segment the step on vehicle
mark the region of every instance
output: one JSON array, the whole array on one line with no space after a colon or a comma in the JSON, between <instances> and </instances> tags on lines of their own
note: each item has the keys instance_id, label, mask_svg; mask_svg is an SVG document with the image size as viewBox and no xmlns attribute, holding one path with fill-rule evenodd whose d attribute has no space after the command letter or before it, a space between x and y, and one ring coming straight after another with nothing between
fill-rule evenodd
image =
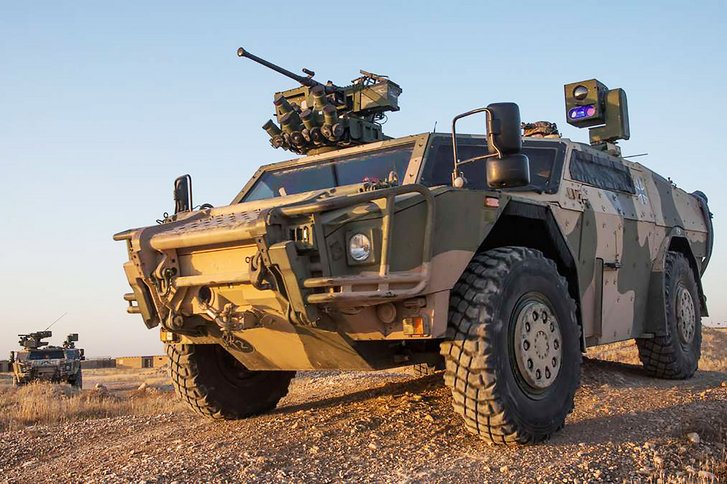
<instances>
[{"instance_id":1,"label":"step on vehicle","mask_svg":"<svg viewBox=\"0 0 727 484\"><path fill-rule=\"evenodd\" d=\"M274 94L276 118L263 124L272 146L304 156L261 167L227 206L193 205L190 176L179 177L174 184L175 213L156 225L123 231L113 237L126 244L129 261L123 266L132 291L124 296L130 313L140 314L148 328L160 327L177 393L199 414L218 419L242 418L272 409L286 393L296 370L374 370L401 366L444 367L444 380L452 392L454 408L470 431L495 444L541 442L563 426L580 380L582 352L590 346L635 338L645 370L658 378L688 378L696 371L700 355L701 317L708 314L701 280L714 246L711 217L704 194L681 191L672 181L622 156L617 141L630 138L625 92L592 80L565 85L566 119L571 125L590 128L590 144L563 139L552 122L521 125L518 105L504 101L455 116L451 133L426 133L392 139L382 133L385 113L399 110L400 87L386 76L365 72L348 86L316 82L312 70L298 76L240 48L237 54L299 81L300 87ZM485 118L483 134L460 134L457 122L471 115Z\"/></svg>"}]
</instances>

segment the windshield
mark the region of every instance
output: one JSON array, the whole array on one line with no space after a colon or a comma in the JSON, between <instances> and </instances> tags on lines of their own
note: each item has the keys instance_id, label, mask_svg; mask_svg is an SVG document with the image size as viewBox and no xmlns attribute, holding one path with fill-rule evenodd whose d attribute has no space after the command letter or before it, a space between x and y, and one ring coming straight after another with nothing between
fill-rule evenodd
<instances>
[{"instance_id":1,"label":"windshield","mask_svg":"<svg viewBox=\"0 0 727 484\"><path fill-rule=\"evenodd\" d=\"M78 359L80 358L80 354L79 350L75 349L66 349L65 351L64 349L65 355L66 359Z\"/></svg>"},{"instance_id":2,"label":"windshield","mask_svg":"<svg viewBox=\"0 0 727 484\"><path fill-rule=\"evenodd\" d=\"M252 201L353 184L369 181L373 182L386 180L390 172L395 172L399 180L403 180L414 147L413 143L403 146L398 146L382 150L341 157L310 165L285 168L264 172L252 188L241 201Z\"/></svg>"},{"instance_id":3,"label":"windshield","mask_svg":"<svg viewBox=\"0 0 727 484\"><path fill-rule=\"evenodd\" d=\"M556 162L562 158L564 150L561 143L543 142L528 140L523 143L523 153L529 158L531 183L525 187L518 187L513 190L524 190L543 191L547 193L552 193L557 190L559 175ZM426 160L419 182L427 186L452 185L451 176L453 168L453 154L451 138L440 136L435 139L427 154ZM462 165L460 169L467 181L466 188L483 190L487 189L485 171L486 160L482 159ZM487 154L487 148L482 139L463 137L458 143L459 158L464 159Z\"/></svg>"},{"instance_id":4,"label":"windshield","mask_svg":"<svg viewBox=\"0 0 727 484\"><path fill-rule=\"evenodd\" d=\"M64 354L63 350L48 350L44 351L34 351L29 353L28 358L30 360L41 360L60 359L64 359Z\"/></svg>"}]
</instances>

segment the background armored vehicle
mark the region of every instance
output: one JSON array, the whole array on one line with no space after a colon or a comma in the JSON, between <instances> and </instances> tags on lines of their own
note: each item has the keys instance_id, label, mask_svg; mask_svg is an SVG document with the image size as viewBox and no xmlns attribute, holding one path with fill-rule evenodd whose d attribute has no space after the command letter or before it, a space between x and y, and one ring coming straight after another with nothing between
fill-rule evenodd
<instances>
[{"instance_id":1,"label":"background armored vehicle","mask_svg":"<svg viewBox=\"0 0 727 484\"><path fill-rule=\"evenodd\" d=\"M471 431L492 442L506 444L541 441L563 426L579 384L582 353L588 346L636 338L646 372L663 378L687 378L695 372L700 355L701 316L708 314L700 280L712 252L711 219L704 194L688 194L660 175L621 156L616 142L629 136L625 94L592 80L565 86L567 119L572 125L590 127L590 145L560 138L553 123L529 123L523 140L517 105L500 102L454 117L451 134L427 133L391 140L373 128L369 137L357 135L384 110L396 110L400 88L381 76L344 88L316 83L309 77L299 79L304 86L277 94L274 100L281 129L272 120L264 125L273 145L310 156L261 167L228 206L193 208L189 176L177 178L174 188L176 212L159 225L123 231L113 238L126 243L129 260L123 267L133 292L125 295L129 312L140 314L148 328L160 326L177 392L198 413L215 418L241 418L273 408L285 394L296 369L380 369L404 365L445 363L444 377L453 394L453 405ZM478 113L486 118L485 135L466 135L455 132L458 120ZM364 110L358 97L374 99L375 110ZM316 139L314 130L335 135ZM238 54L261 61L243 50Z\"/></svg>"},{"instance_id":2,"label":"background armored vehicle","mask_svg":"<svg viewBox=\"0 0 727 484\"><path fill-rule=\"evenodd\" d=\"M19 385L29 383L33 381L46 381L68 383L78 388L82 388L82 376L81 361L85 358L83 349L75 349L75 344L78 340L78 334L73 333L68 335L62 346L49 346L43 339L52 337L52 332L47 330L23 335L19 335L19 344L25 349L11 352L10 358L13 374L13 385Z\"/></svg>"}]
</instances>

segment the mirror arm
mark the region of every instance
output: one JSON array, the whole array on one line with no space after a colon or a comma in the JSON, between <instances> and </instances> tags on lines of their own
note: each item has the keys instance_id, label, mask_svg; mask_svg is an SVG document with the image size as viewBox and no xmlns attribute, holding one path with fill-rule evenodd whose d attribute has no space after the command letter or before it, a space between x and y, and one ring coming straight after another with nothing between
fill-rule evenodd
<instances>
[{"instance_id":1,"label":"mirror arm","mask_svg":"<svg viewBox=\"0 0 727 484\"><path fill-rule=\"evenodd\" d=\"M489 128L493 125L492 112L487 106L482 108L479 108L460 114L454 117L452 123L452 139L454 166L452 174L452 181L453 185L456 178L460 177L459 166L476 160L494 157L501 158L501 153L494 141L489 139L495 135ZM470 158L463 161L459 161L458 153L456 131L456 124L458 120L482 112L486 112L486 128L488 140L495 149L496 153Z\"/></svg>"},{"instance_id":2,"label":"mirror arm","mask_svg":"<svg viewBox=\"0 0 727 484\"><path fill-rule=\"evenodd\" d=\"M490 154L486 155L483 155L474 157L460 161L458 161L458 165L461 165L483 159L486 159L499 156L497 155L499 154Z\"/></svg>"}]
</instances>

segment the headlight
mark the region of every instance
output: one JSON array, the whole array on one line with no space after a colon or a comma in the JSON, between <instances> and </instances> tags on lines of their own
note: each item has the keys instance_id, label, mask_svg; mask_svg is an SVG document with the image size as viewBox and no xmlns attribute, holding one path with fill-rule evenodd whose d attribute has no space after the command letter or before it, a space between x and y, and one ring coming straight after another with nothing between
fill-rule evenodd
<instances>
[{"instance_id":1,"label":"headlight","mask_svg":"<svg viewBox=\"0 0 727 484\"><path fill-rule=\"evenodd\" d=\"M358 262L366 261L370 257L371 251L371 241L365 234L357 233L350 238L349 245L349 253L352 259Z\"/></svg>"}]
</instances>

